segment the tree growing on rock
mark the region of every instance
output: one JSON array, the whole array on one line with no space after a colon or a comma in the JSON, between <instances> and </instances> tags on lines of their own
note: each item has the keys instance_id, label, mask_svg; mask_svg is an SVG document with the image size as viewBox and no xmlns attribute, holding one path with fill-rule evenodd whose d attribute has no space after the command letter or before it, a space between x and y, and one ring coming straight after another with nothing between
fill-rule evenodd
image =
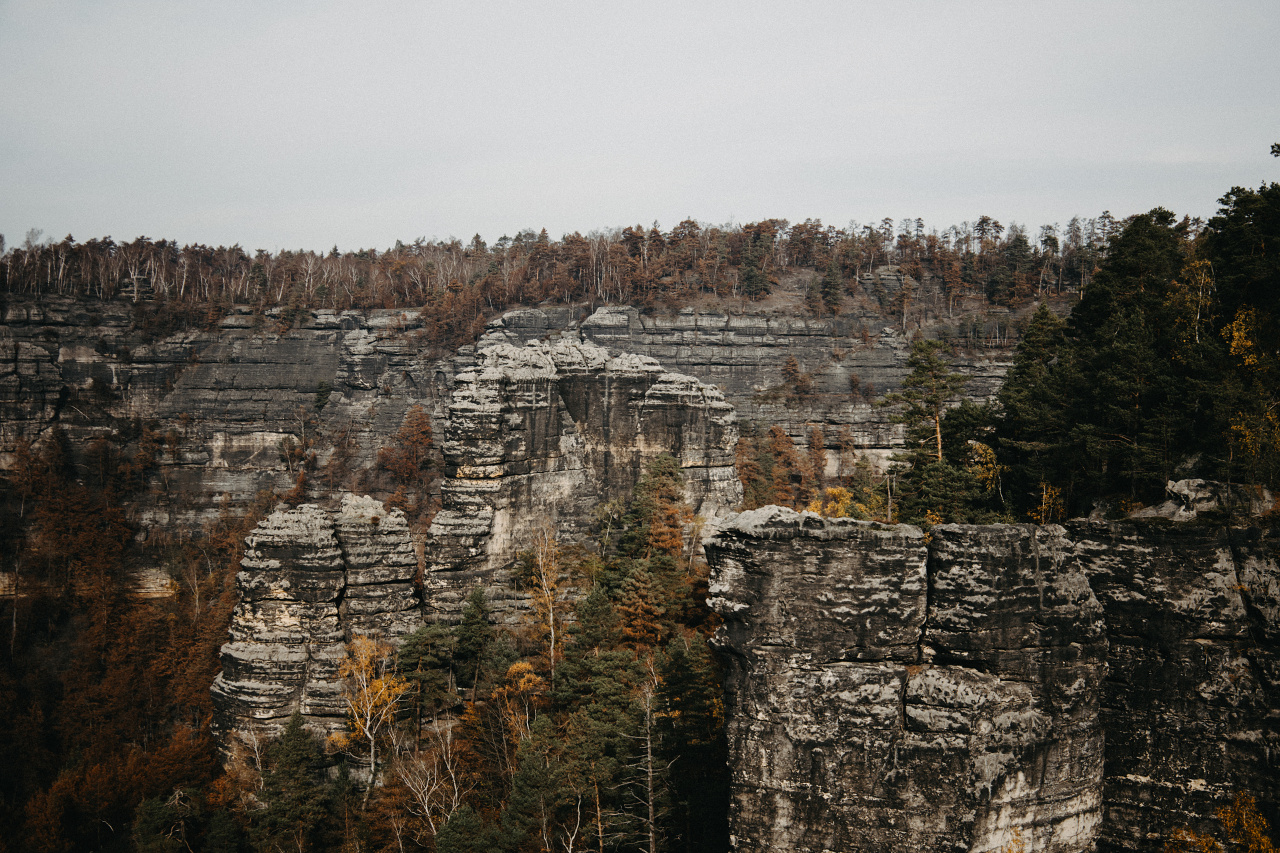
<instances>
[{"instance_id":1,"label":"tree growing on rock","mask_svg":"<svg viewBox=\"0 0 1280 853\"><path fill-rule=\"evenodd\" d=\"M320 751L314 738L305 728L300 714L295 712L280 738L269 746L265 753L267 761L258 798L262 804L262 809L252 814L251 837L258 848L264 850L287 850L302 853L319 848L322 833L330 819L330 797L320 778L322 763Z\"/></svg>"},{"instance_id":2,"label":"tree growing on rock","mask_svg":"<svg viewBox=\"0 0 1280 853\"><path fill-rule=\"evenodd\" d=\"M392 668L394 648L388 643L365 637L356 637L348 645L348 654L340 666L339 674L344 680L343 700L346 708L349 731L332 736L331 741L336 748L349 752L367 751L370 763L370 777L364 800L367 805L369 795L377 781L379 769L379 748L388 738L400 708L402 698L409 689L409 683Z\"/></svg>"}]
</instances>

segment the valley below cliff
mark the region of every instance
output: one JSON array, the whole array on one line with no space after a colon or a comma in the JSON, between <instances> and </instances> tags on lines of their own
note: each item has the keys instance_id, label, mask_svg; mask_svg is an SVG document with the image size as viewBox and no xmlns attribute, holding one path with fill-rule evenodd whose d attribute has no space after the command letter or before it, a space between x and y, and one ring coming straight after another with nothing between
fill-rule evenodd
<instances>
[{"instance_id":1,"label":"valley below cliff","mask_svg":"<svg viewBox=\"0 0 1280 853\"><path fill-rule=\"evenodd\" d=\"M1273 819L1280 804L1280 578L1274 521L1211 505L1217 486L1170 483L1170 506L1043 524L894 524L890 459L907 441L898 411L876 402L910 375L914 336L872 310L819 318L710 306L663 314L623 307L538 306L509 311L490 321L476 344L439 353L410 311L308 311L292 320L233 307L201 327L148 335L127 301L9 301L0 335L0 460L9 476L9 502L25 507L21 484L41 447L70 447L72 479L120 483L120 546L138 549L123 582L132 596L176 601L217 593L223 609L200 641L217 652L208 728L227 767L267 767L252 751L288 733L294 718L337 753L352 729L352 651L360 638L418 652L416 679L416 737L513 738L494 761L514 781L539 741L538 716L606 742L613 777L591 763L572 765L595 785L596 840L605 845L605 782L620 802L642 790L619 754L638 761L631 734L605 733L596 691L625 693L628 717L711 757L686 784L726 787L708 817L678 780L627 833L657 837L657 815L708 850L722 834L734 850L1157 851L1179 827L1204 827L1243 790ZM805 469L776 475L777 489L811 490L816 511L744 506L743 441L765 436L809 449ZM992 400L1012 363L1014 339L956 350L948 364L965 382L946 405ZM845 483L854 465L887 483L886 521L825 517L823 483ZM694 694L663 694L681 671L702 672L709 735L681 732L674 708ZM350 749L356 783L413 791L400 757L379 768L376 735L367 754ZM50 594L57 579L24 578L20 566L0 566L17 625L19 602ZM203 549L216 531L234 565L215 566L208 550L189 579L172 555L185 543ZM461 793L450 812L422 799L431 836L462 813ZM474 838L505 823L475 809ZM565 834L567 800L545 808ZM949 327L937 316L919 334L945 337ZM427 701L430 666L448 674ZM566 757L543 745L543 769Z\"/></svg>"}]
</instances>

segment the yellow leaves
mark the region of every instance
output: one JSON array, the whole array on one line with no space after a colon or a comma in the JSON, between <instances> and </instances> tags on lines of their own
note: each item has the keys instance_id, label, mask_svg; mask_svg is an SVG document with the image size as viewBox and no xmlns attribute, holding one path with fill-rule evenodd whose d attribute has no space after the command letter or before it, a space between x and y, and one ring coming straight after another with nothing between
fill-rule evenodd
<instances>
[{"instance_id":1,"label":"yellow leaves","mask_svg":"<svg viewBox=\"0 0 1280 853\"><path fill-rule=\"evenodd\" d=\"M493 692L493 699L501 710L503 720L512 736L519 741L530 737L532 723L539 708L545 704L546 682L527 661L518 661L510 666L505 676L503 685Z\"/></svg>"},{"instance_id":2,"label":"yellow leaves","mask_svg":"<svg viewBox=\"0 0 1280 853\"><path fill-rule=\"evenodd\" d=\"M1265 411L1254 413L1239 413L1232 418L1229 429L1229 438L1232 444L1239 448L1256 466L1280 452L1280 412L1275 405Z\"/></svg>"},{"instance_id":3,"label":"yellow leaves","mask_svg":"<svg viewBox=\"0 0 1280 853\"><path fill-rule=\"evenodd\" d=\"M1270 828L1265 818L1259 813L1255 798L1248 793L1240 792L1235 797L1231 805L1218 809L1215 814L1233 848L1250 853L1275 853L1276 848L1270 838ZM1175 829L1165 847L1166 853L1222 853L1224 845L1211 835L1186 828Z\"/></svg>"},{"instance_id":4,"label":"yellow leaves","mask_svg":"<svg viewBox=\"0 0 1280 853\"><path fill-rule=\"evenodd\" d=\"M499 689L498 693L502 695L530 695L541 692L544 688L545 682L534 670L531 664L526 661L520 661L511 665L506 673L504 686Z\"/></svg>"},{"instance_id":5,"label":"yellow leaves","mask_svg":"<svg viewBox=\"0 0 1280 853\"><path fill-rule=\"evenodd\" d=\"M999 463L995 451L989 445L971 439L968 443L970 459L968 468L989 493L998 490L1002 473L1008 469Z\"/></svg>"},{"instance_id":6,"label":"yellow leaves","mask_svg":"<svg viewBox=\"0 0 1280 853\"><path fill-rule=\"evenodd\" d=\"M1220 843L1210 835L1185 828L1178 828L1173 831L1165 848L1166 853L1222 853L1223 849Z\"/></svg>"},{"instance_id":7,"label":"yellow leaves","mask_svg":"<svg viewBox=\"0 0 1280 853\"><path fill-rule=\"evenodd\" d=\"M1275 853L1275 847L1270 838L1270 828L1267 822L1258 811L1255 798L1248 793L1240 792L1236 796L1231 806L1219 809L1216 814L1226 830L1228 838L1251 853Z\"/></svg>"},{"instance_id":8,"label":"yellow leaves","mask_svg":"<svg viewBox=\"0 0 1280 853\"><path fill-rule=\"evenodd\" d=\"M1257 319L1252 306L1245 306L1238 311L1234 320L1222 330L1222 334L1229 346L1231 353L1238 358L1246 366L1258 368L1260 362L1257 342Z\"/></svg>"},{"instance_id":9,"label":"yellow leaves","mask_svg":"<svg viewBox=\"0 0 1280 853\"><path fill-rule=\"evenodd\" d=\"M1170 282L1167 303L1173 312L1175 329L1179 342L1184 346L1199 342L1201 329L1207 325L1211 317L1215 291L1212 268L1208 260L1192 258L1184 265L1177 278Z\"/></svg>"},{"instance_id":10,"label":"yellow leaves","mask_svg":"<svg viewBox=\"0 0 1280 853\"><path fill-rule=\"evenodd\" d=\"M1012 837L1008 844L1004 845L1001 849L1001 853L1025 853L1026 845L1020 828L1015 827L1012 831Z\"/></svg>"},{"instance_id":11,"label":"yellow leaves","mask_svg":"<svg viewBox=\"0 0 1280 853\"><path fill-rule=\"evenodd\" d=\"M356 637L348 645L348 655L339 666L339 675L345 681L344 697L350 731L361 741L372 742L383 728L393 719L400 700L410 687L407 680L389 671L388 664L394 649L389 643L365 637ZM351 743L349 738L342 748L350 747Z\"/></svg>"},{"instance_id":12,"label":"yellow leaves","mask_svg":"<svg viewBox=\"0 0 1280 853\"><path fill-rule=\"evenodd\" d=\"M1041 497L1038 506L1030 511L1029 515L1033 521L1039 524L1048 524L1055 523L1061 519L1065 513L1065 506L1060 489L1048 483L1040 482Z\"/></svg>"},{"instance_id":13,"label":"yellow leaves","mask_svg":"<svg viewBox=\"0 0 1280 853\"><path fill-rule=\"evenodd\" d=\"M856 492L844 487L832 487L824 490L822 496L813 500L806 506L806 510L831 518L871 519L883 509L883 502L879 495L869 489L861 489Z\"/></svg>"}]
</instances>

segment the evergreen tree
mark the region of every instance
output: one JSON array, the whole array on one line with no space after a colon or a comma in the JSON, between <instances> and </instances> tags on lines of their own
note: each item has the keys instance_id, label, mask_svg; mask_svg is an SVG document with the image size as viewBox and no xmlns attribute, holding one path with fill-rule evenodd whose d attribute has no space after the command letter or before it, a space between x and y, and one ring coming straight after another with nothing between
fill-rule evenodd
<instances>
[{"instance_id":1,"label":"evergreen tree","mask_svg":"<svg viewBox=\"0 0 1280 853\"><path fill-rule=\"evenodd\" d=\"M1066 323L1042 303L1022 334L1013 364L997 396L1001 411L997 427L997 440L1002 460L1011 468L1010 498L1016 507L1025 510L1039 501L1046 486L1057 479L1054 453L1063 445L1068 424L1062 416L1062 408L1050 379L1052 371L1063 355Z\"/></svg>"},{"instance_id":2,"label":"evergreen tree","mask_svg":"<svg viewBox=\"0 0 1280 853\"><path fill-rule=\"evenodd\" d=\"M436 837L436 853L489 853L510 849L492 826L488 825L470 805L464 805L454 813L440 829Z\"/></svg>"},{"instance_id":3,"label":"evergreen tree","mask_svg":"<svg viewBox=\"0 0 1280 853\"><path fill-rule=\"evenodd\" d=\"M464 607L461 620L454 632L456 640L453 655L457 683L461 687L475 689L480 679L487 652L494 639L494 631L488 620L488 605L483 589L477 586L470 594Z\"/></svg>"},{"instance_id":4,"label":"evergreen tree","mask_svg":"<svg viewBox=\"0 0 1280 853\"><path fill-rule=\"evenodd\" d=\"M458 639L449 628L439 623L431 623L421 627L404 639L396 653L397 672L410 683L415 731L420 735L423 718L434 719L439 711L451 703L453 682L453 655Z\"/></svg>"},{"instance_id":5,"label":"evergreen tree","mask_svg":"<svg viewBox=\"0 0 1280 853\"><path fill-rule=\"evenodd\" d=\"M826 308L833 314L838 314L843 300L844 284L843 277L835 253L833 252L826 270L820 282L819 287L822 301Z\"/></svg>"},{"instance_id":6,"label":"evergreen tree","mask_svg":"<svg viewBox=\"0 0 1280 853\"><path fill-rule=\"evenodd\" d=\"M752 233L743 252L739 276L743 295L752 300L760 299L770 293L770 281L764 269L764 263L769 247L762 235L757 231Z\"/></svg>"},{"instance_id":7,"label":"evergreen tree","mask_svg":"<svg viewBox=\"0 0 1280 853\"><path fill-rule=\"evenodd\" d=\"M270 745L266 752L266 767L259 796L264 808L253 814L251 836L256 848L262 851L272 851L278 848L305 852L318 849L322 835L330 818L331 797L320 780L322 764L320 751L314 738L305 728L300 714L295 712L279 739Z\"/></svg>"},{"instance_id":8,"label":"evergreen tree","mask_svg":"<svg viewBox=\"0 0 1280 853\"><path fill-rule=\"evenodd\" d=\"M1215 384L1216 434L1227 440L1217 442L1220 467L1226 470L1228 479L1242 479L1276 488L1280 483L1280 184L1271 183L1254 190L1235 187L1219 201L1224 207L1209 221L1204 238L1204 256L1214 277L1216 304L1212 335L1206 337L1226 349L1221 380Z\"/></svg>"},{"instance_id":9,"label":"evergreen tree","mask_svg":"<svg viewBox=\"0 0 1280 853\"><path fill-rule=\"evenodd\" d=\"M1214 344L1205 337L1189 348L1180 315L1182 301L1176 281L1186 268L1189 226L1161 208L1132 218L1110 239L1107 257L1063 330L1043 309L1033 319L1000 399L1005 411L999 430L1001 451L1006 454L1015 501L1025 510L1044 505L1049 489L1062 493L1067 511L1086 512L1097 499L1110 496L1139 501L1158 500L1178 465L1214 434L1212 390L1204 380Z\"/></svg>"},{"instance_id":10,"label":"evergreen tree","mask_svg":"<svg viewBox=\"0 0 1280 853\"><path fill-rule=\"evenodd\" d=\"M900 391L885 396L880 405L902 405L902 410L893 416L892 421L906 425L909 452L923 451L926 444L933 445L927 452L937 461L943 461L942 418L948 402L957 396L968 382L967 377L952 370L941 354L949 349L944 341L920 339L914 342L906 365L912 370L903 380Z\"/></svg>"}]
</instances>

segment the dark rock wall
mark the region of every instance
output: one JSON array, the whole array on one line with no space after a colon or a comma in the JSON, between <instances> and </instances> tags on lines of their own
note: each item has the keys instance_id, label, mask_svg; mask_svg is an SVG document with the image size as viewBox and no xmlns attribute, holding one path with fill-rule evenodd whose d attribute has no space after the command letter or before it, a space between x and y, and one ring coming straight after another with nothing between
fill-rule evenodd
<instances>
[{"instance_id":1,"label":"dark rock wall","mask_svg":"<svg viewBox=\"0 0 1280 853\"><path fill-rule=\"evenodd\" d=\"M1272 812L1279 801L1276 633L1280 626L1280 578L1273 536L1256 530L1223 530L1201 525L1077 523L1068 531L1056 526L941 526L922 532L765 508L730 519L708 544L714 608L726 619L719 639L731 660L728 701L734 792L731 827L739 850L998 850L1020 838L1029 850L1160 850L1174 827L1195 825L1241 790L1251 791Z\"/></svg>"},{"instance_id":2,"label":"dark rock wall","mask_svg":"<svg viewBox=\"0 0 1280 853\"><path fill-rule=\"evenodd\" d=\"M138 521L143 528L163 527L175 532L195 529L224 510L240 511L264 488L287 490L295 477L280 454L283 440L314 441L321 465L328 461L336 435L347 433L355 446L354 469L371 466L378 450L399 427L407 410L416 403L437 414L446 393L453 362L432 357L410 311L308 311L296 326L281 331L281 319L272 313L254 316L247 309L233 308L210 329L193 329L155 338L139 325L132 303L50 299L39 302L14 302L4 306L0 332L0 467L8 467L17 439L41 440L57 425L81 445L96 435L135 432L146 422L178 437L177 447L162 449L150 491L138 499Z\"/></svg>"},{"instance_id":3,"label":"dark rock wall","mask_svg":"<svg viewBox=\"0 0 1280 853\"><path fill-rule=\"evenodd\" d=\"M1095 592L1106 610L1110 668L1101 693L1103 723L1107 736L1104 819L1098 836L1101 850L1157 850L1175 825L1196 825L1242 790L1255 794L1275 819L1280 796L1280 610L1277 606L1280 583L1275 537L1262 531L1165 524L1129 525L1077 522L1070 532Z\"/></svg>"}]
</instances>

